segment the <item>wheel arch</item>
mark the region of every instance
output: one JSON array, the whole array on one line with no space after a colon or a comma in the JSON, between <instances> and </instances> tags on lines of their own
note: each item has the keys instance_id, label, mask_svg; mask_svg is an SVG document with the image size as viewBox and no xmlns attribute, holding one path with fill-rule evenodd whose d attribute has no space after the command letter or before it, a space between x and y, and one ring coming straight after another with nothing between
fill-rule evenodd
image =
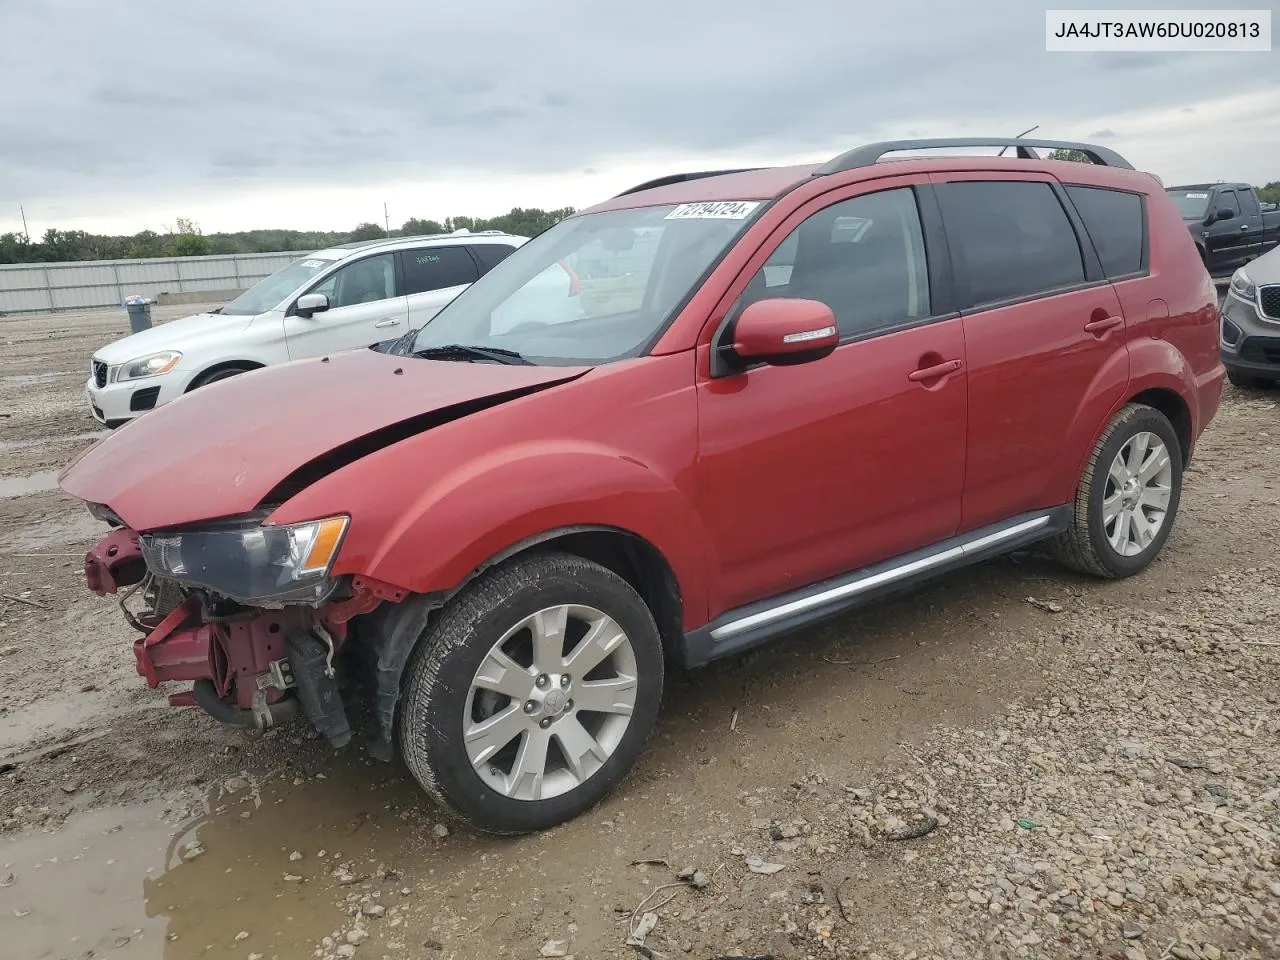
<instances>
[{"instance_id":1,"label":"wheel arch","mask_svg":"<svg viewBox=\"0 0 1280 960\"><path fill-rule=\"evenodd\" d=\"M1130 396L1126 403L1144 404L1157 410L1169 420L1177 436L1184 466L1189 462L1192 452L1192 423L1190 407L1182 396L1174 390L1167 387L1152 387Z\"/></svg>"},{"instance_id":2,"label":"wheel arch","mask_svg":"<svg viewBox=\"0 0 1280 960\"><path fill-rule=\"evenodd\" d=\"M413 651L449 602L484 572L518 558L542 551L568 553L595 562L621 577L635 590L652 613L661 638L664 657L669 664L683 670L685 663L684 651L683 598L673 568L659 549L640 535L618 527L584 524L547 530L514 543L497 552L448 592L413 595L402 603L384 604L353 622L359 638L370 647L376 728L370 747L374 757L389 761L394 756L394 737L405 675Z\"/></svg>"},{"instance_id":3,"label":"wheel arch","mask_svg":"<svg viewBox=\"0 0 1280 960\"><path fill-rule=\"evenodd\" d=\"M206 382L209 377L221 372L231 370L238 370L242 372L247 372L265 367L264 363L257 361L245 359L238 359L215 363L203 369L192 378L185 392L190 392Z\"/></svg>"}]
</instances>

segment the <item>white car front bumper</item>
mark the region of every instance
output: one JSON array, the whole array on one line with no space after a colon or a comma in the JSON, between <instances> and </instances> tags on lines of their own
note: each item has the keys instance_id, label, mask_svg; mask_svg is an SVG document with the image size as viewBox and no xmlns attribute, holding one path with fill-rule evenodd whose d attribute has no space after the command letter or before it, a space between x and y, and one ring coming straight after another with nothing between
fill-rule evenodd
<instances>
[{"instance_id":1,"label":"white car front bumper","mask_svg":"<svg viewBox=\"0 0 1280 960\"><path fill-rule=\"evenodd\" d=\"M185 392L190 376L186 371L175 370L171 374L115 383L109 382L100 387L92 373L86 384L86 394L93 419L109 427L116 427L148 411L171 401Z\"/></svg>"}]
</instances>

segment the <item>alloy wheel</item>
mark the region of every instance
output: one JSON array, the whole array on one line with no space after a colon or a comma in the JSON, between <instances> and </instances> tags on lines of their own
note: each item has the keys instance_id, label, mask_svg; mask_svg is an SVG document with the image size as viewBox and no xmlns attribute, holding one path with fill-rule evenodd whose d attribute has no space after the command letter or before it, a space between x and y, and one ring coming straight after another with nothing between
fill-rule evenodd
<instances>
[{"instance_id":1,"label":"alloy wheel","mask_svg":"<svg viewBox=\"0 0 1280 960\"><path fill-rule=\"evenodd\" d=\"M598 609L586 605L564 604L539 610L510 628L490 649L470 683L463 721L463 743L474 769L490 788L509 798L530 801L545 800L575 789L600 770L621 743L636 703L638 665L632 643L618 623Z\"/></svg>"}]
</instances>

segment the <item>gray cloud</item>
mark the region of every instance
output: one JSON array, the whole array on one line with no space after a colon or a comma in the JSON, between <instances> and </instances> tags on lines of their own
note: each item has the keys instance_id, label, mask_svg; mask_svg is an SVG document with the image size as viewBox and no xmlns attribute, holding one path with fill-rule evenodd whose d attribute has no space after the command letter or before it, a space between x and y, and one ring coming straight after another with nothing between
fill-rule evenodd
<instances>
[{"instance_id":1,"label":"gray cloud","mask_svg":"<svg viewBox=\"0 0 1280 960\"><path fill-rule=\"evenodd\" d=\"M131 0L126 9L87 0L0 5L8 81L0 93L0 181L30 203L58 197L64 208L79 195L118 197L121 209L160 190L176 196L234 190L238 181L323 187L372 183L391 176L442 177L461 171L495 176L596 171L629 154L735 152L794 156L833 151L881 133L1012 133L1035 122L1047 138L1107 114L1182 108L1191 103L1265 86L1265 71L1237 56L1124 54L1070 55L1044 52L1044 10L1021 0L991 0L979 6L935 0L903 0L886 9L874 0L797 0L788 7L769 0L652 0L642 8L565 0L488 0L484 4L370 0L359 6L296 0L219 0L218 4L182 6L163 0ZM1094 136L1124 145L1124 139L1103 128Z\"/></svg>"}]
</instances>

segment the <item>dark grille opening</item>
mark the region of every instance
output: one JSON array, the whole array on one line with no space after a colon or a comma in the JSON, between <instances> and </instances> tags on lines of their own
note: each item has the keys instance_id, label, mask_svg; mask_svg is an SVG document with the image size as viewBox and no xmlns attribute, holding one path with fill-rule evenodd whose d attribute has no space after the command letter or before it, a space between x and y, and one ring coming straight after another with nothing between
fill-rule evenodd
<instances>
[{"instance_id":1,"label":"dark grille opening","mask_svg":"<svg viewBox=\"0 0 1280 960\"><path fill-rule=\"evenodd\" d=\"M130 411L137 412L151 410L155 406L160 388L157 386L136 390L130 397Z\"/></svg>"},{"instance_id":2,"label":"dark grille opening","mask_svg":"<svg viewBox=\"0 0 1280 960\"><path fill-rule=\"evenodd\" d=\"M95 384L100 388L105 387L107 379L107 364L96 360L92 362L92 372Z\"/></svg>"},{"instance_id":3,"label":"dark grille opening","mask_svg":"<svg viewBox=\"0 0 1280 960\"><path fill-rule=\"evenodd\" d=\"M1261 314L1270 319L1280 320L1280 285L1260 286L1258 293Z\"/></svg>"},{"instance_id":4,"label":"dark grille opening","mask_svg":"<svg viewBox=\"0 0 1280 960\"><path fill-rule=\"evenodd\" d=\"M1240 350L1240 356L1242 360L1259 363L1280 364L1280 338L1251 337L1245 340Z\"/></svg>"}]
</instances>

